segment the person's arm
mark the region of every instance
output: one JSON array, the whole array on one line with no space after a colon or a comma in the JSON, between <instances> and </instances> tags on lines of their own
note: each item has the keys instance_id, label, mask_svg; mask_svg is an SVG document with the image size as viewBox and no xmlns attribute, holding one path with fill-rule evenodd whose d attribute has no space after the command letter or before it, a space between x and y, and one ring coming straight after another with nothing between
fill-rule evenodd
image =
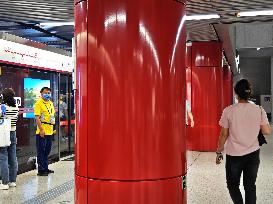
<instances>
[{"instance_id":1,"label":"person's arm","mask_svg":"<svg viewBox=\"0 0 273 204\"><path fill-rule=\"evenodd\" d=\"M266 124L268 125L261 125L260 128L263 135L270 135L272 130L271 131L271 127L270 124Z\"/></svg>"},{"instance_id":2,"label":"person's arm","mask_svg":"<svg viewBox=\"0 0 273 204\"><path fill-rule=\"evenodd\" d=\"M44 137L45 133L43 128L42 125L40 118L40 116L35 116L37 125L40 130L40 136L43 137Z\"/></svg>"},{"instance_id":3,"label":"person's arm","mask_svg":"<svg viewBox=\"0 0 273 204\"><path fill-rule=\"evenodd\" d=\"M229 129L227 128L222 128L220 134L218 142L218 146L216 154L217 154L216 159L216 164L220 164L222 159L223 159L222 152L224 150L224 146L229 134Z\"/></svg>"},{"instance_id":4,"label":"person's arm","mask_svg":"<svg viewBox=\"0 0 273 204\"><path fill-rule=\"evenodd\" d=\"M45 133L43 128L42 125L40 118L41 114L41 108L39 104L37 103L35 103L34 107L34 111L36 122L37 125L40 131L40 133L39 133L41 137L44 137Z\"/></svg>"},{"instance_id":5,"label":"person's arm","mask_svg":"<svg viewBox=\"0 0 273 204\"><path fill-rule=\"evenodd\" d=\"M191 111L188 112L188 116L190 119L191 123L191 127L194 127L194 122L193 115Z\"/></svg>"},{"instance_id":6,"label":"person's arm","mask_svg":"<svg viewBox=\"0 0 273 204\"><path fill-rule=\"evenodd\" d=\"M261 120L260 129L263 135L270 135L271 133L271 127L268 121L267 115L265 111L262 107L263 106L260 106L261 112Z\"/></svg>"}]
</instances>

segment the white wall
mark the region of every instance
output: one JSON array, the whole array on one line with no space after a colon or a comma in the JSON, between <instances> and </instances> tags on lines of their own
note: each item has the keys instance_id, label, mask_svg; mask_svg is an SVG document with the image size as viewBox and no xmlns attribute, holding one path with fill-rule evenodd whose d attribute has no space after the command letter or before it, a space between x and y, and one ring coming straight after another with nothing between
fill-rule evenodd
<instances>
[{"instance_id":1,"label":"white wall","mask_svg":"<svg viewBox=\"0 0 273 204\"><path fill-rule=\"evenodd\" d=\"M271 101L273 98L273 56L271 59ZM273 102L272 104L272 107L271 114L273 110ZM271 117L272 119L272 116Z\"/></svg>"}]
</instances>

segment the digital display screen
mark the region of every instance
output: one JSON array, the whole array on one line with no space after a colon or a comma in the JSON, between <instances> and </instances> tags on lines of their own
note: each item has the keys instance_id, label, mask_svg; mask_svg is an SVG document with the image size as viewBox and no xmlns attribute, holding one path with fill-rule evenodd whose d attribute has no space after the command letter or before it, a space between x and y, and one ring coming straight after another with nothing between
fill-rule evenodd
<instances>
[{"instance_id":1,"label":"digital display screen","mask_svg":"<svg viewBox=\"0 0 273 204\"><path fill-rule=\"evenodd\" d=\"M26 111L23 115L24 118L35 118L33 108L35 103L40 97L41 96L40 91L43 87L50 87L50 80L45 80L29 78L24 78L24 107Z\"/></svg>"}]
</instances>

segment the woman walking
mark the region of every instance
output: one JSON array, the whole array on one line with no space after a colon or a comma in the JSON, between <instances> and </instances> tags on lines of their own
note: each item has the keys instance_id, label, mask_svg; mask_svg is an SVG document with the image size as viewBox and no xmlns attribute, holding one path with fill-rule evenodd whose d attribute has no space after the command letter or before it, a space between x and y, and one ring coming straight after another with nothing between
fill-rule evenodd
<instances>
[{"instance_id":1,"label":"woman walking","mask_svg":"<svg viewBox=\"0 0 273 204\"><path fill-rule=\"evenodd\" d=\"M249 102L252 91L250 83L245 78L236 83L234 90L239 103L227 107L223 112L219 123L222 128L219 139L216 159L216 164L220 164L223 158L222 153L226 142L225 150L226 152L226 174L227 186L232 200L234 204L243 204L243 199L239 188L241 175L243 171L243 182L245 193L245 204L256 204L256 182L257 174L260 162L260 149L258 139L257 137L260 129L265 136L271 134L271 128L268 121L267 116L263 108Z\"/></svg>"},{"instance_id":2,"label":"woman walking","mask_svg":"<svg viewBox=\"0 0 273 204\"><path fill-rule=\"evenodd\" d=\"M18 166L16 154L16 145L17 141L16 136L16 124L18 117L19 110L16 104L16 102L14 98L15 94L13 90L11 89L4 89L2 92L3 102L1 102L5 105L6 109L6 118L11 120L11 124L10 139L11 143L10 146L4 147L0 147L0 166L1 170L2 184L0 184L0 189L3 190L7 190L11 187L16 187L16 180L18 168Z\"/></svg>"}]
</instances>

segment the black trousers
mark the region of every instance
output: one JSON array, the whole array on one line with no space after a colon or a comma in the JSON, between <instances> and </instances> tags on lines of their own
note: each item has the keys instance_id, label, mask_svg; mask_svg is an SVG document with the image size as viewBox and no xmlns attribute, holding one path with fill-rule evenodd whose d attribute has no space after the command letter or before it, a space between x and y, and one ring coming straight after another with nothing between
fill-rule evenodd
<instances>
[{"instance_id":1,"label":"black trousers","mask_svg":"<svg viewBox=\"0 0 273 204\"><path fill-rule=\"evenodd\" d=\"M245 204L256 204L257 197L256 196L256 181L260 160L259 153L260 155L260 150L256 151L251 153L243 156L231 156L227 155L226 158L226 175L227 185L229 192L234 204L243 204L243 200L242 195L239 188L240 184L240 178L243 171L243 182L245 193Z\"/></svg>"},{"instance_id":2,"label":"black trousers","mask_svg":"<svg viewBox=\"0 0 273 204\"><path fill-rule=\"evenodd\" d=\"M42 138L40 135L36 135L36 140L37 158L38 168L38 172L42 173L43 172L47 172L48 170L48 166L49 162L48 161L48 157L50 153L52 145L52 140L53 136L51 135L47 135Z\"/></svg>"}]
</instances>

